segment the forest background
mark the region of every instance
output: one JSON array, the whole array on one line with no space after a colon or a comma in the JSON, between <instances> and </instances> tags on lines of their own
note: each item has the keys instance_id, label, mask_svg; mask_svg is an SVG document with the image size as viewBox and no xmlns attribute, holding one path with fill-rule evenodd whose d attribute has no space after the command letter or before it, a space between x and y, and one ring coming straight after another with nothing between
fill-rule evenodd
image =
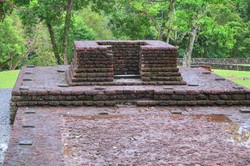
<instances>
[{"instance_id":1,"label":"forest background","mask_svg":"<svg viewBox=\"0 0 250 166\"><path fill-rule=\"evenodd\" d=\"M178 57L184 58L184 66L191 66L191 57L216 58L250 58L250 0L104 0L0 0L0 71L18 69L24 65L32 64L40 66L44 66L62 64L69 64L74 54L73 40L80 40L161 40L178 47Z\"/></svg>"}]
</instances>

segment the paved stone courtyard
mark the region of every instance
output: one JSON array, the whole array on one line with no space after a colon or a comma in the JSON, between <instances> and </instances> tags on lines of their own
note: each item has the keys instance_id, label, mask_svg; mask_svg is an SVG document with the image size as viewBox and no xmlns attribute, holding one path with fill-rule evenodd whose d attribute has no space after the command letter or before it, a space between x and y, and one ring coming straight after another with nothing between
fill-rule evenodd
<instances>
[{"instance_id":1,"label":"paved stone courtyard","mask_svg":"<svg viewBox=\"0 0 250 166\"><path fill-rule=\"evenodd\" d=\"M100 86L96 90L96 86L63 87L57 86L66 82L63 71L68 66L58 66L45 68L40 67L30 68L23 68L13 92L12 101L18 108L4 165L111 165L193 165L197 164L204 165L246 165L250 163L249 132L249 114L239 113L240 109L249 110L249 89L239 86L212 73L207 74L206 70L198 68L194 69L179 68L184 80L189 85L156 85ZM30 81L25 81L25 73L32 73ZM182 115L171 114L181 111ZM176 107L167 107L163 105L171 105ZM163 107L154 107L159 104Z\"/></svg>"},{"instance_id":2,"label":"paved stone courtyard","mask_svg":"<svg viewBox=\"0 0 250 166\"><path fill-rule=\"evenodd\" d=\"M239 106L235 107L140 107L119 105L113 108L107 107L102 108L90 107L79 107L75 108L57 107L39 107L19 108L12 131L8 152L5 161L5 165L70 165L176 165L180 164L185 165L248 165L250 162L250 114L244 114L239 112L240 109L250 109L250 107L243 107ZM33 145L20 145L20 143L25 143Z\"/></svg>"}]
</instances>

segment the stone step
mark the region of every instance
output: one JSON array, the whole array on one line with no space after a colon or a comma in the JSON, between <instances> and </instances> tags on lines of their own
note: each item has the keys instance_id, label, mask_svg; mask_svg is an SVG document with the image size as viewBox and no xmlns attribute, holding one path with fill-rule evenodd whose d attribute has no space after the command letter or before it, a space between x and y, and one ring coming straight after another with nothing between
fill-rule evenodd
<instances>
[{"instance_id":1,"label":"stone step","mask_svg":"<svg viewBox=\"0 0 250 166\"><path fill-rule=\"evenodd\" d=\"M242 105L250 105L250 101L248 100L230 100L226 101L220 100L202 100L184 101L177 101L169 100L171 101L161 100L138 100L140 101L136 101L136 105L139 106L225 106Z\"/></svg>"},{"instance_id":2,"label":"stone step","mask_svg":"<svg viewBox=\"0 0 250 166\"><path fill-rule=\"evenodd\" d=\"M141 75L134 75L130 74L132 75L114 75L114 78L117 79L134 79L138 78L139 80L140 76Z\"/></svg>"},{"instance_id":3,"label":"stone step","mask_svg":"<svg viewBox=\"0 0 250 166\"><path fill-rule=\"evenodd\" d=\"M194 100L190 101L164 100L120 100L106 101L108 100L102 101L97 101L93 100L87 101L82 101L76 100L74 101L20 101L13 103L15 105L19 107L32 106L98 106L96 107L108 106L112 107L117 105L118 104L127 104L141 106L223 106L244 105L250 105L250 104L249 100L226 100L228 101L222 100Z\"/></svg>"}]
</instances>

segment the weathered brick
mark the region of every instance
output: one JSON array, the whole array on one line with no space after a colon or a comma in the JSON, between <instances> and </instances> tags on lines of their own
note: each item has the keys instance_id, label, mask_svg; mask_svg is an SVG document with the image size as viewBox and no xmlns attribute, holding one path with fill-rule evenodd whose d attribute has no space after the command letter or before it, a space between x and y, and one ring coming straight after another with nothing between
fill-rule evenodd
<instances>
[{"instance_id":1,"label":"weathered brick","mask_svg":"<svg viewBox=\"0 0 250 166\"><path fill-rule=\"evenodd\" d=\"M197 105L206 106L207 105L207 101L205 100L198 100L197 103Z\"/></svg>"},{"instance_id":2,"label":"weathered brick","mask_svg":"<svg viewBox=\"0 0 250 166\"><path fill-rule=\"evenodd\" d=\"M83 106L83 101L72 101L72 104L75 106Z\"/></svg>"},{"instance_id":3,"label":"weathered brick","mask_svg":"<svg viewBox=\"0 0 250 166\"><path fill-rule=\"evenodd\" d=\"M44 97L45 100L52 101L58 100L58 96L56 96L48 95Z\"/></svg>"},{"instance_id":4,"label":"weathered brick","mask_svg":"<svg viewBox=\"0 0 250 166\"><path fill-rule=\"evenodd\" d=\"M71 96L73 95L69 96L65 96L65 100L70 101L77 100L77 96Z\"/></svg>"},{"instance_id":5,"label":"weathered brick","mask_svg":"<svg viewBox=\"0 0 250 166\"><path fill-rule=\"evenodd\" d=\"M83 101L83 104L87 106L95 106L96 101Z\"/></svg>"},{"instance_id":6,"label":"weathered brick","mask_svg":"<svg viewBox=\"0 0 250 166\"><path fill-rule=\"evenodd\" d=\"M216 103L216 105L225 105L226 102L222 100L217 100Z\"/></svg>"},{"instance_id":7,"label":"weathered brick","mask_svg":"<svg viewBox=\"0 0 250 166\"><path fill-rule=\"evenodd\" d=\"M13 101L22 101L23 99L23 97L21 96L12 96L11 99Z\"/></svg>"},{"instance_id":8,"label":"weathered brick","mask_svg":"<svg viewBox=\"0 0 250 166\"><path fill-rule=\"evenodd\" d=\"M232 99L235 100L245 100L245 95L243 94L234 94L233 96L232 94Z\"/></svg>"},{"instance_id":9,"label":"weathered brick","mask_svg":"<svg viewBox=\"0 0 250 166\"><path fill-rule=\"evenodd\" d=\"M37 101L37 105L42 106L49 105L49 101Z\"/></svg>"},{"instance_id":10,"label":"weathered brick","mask_svg":"<svg viewBox=\"0 0 250 166\"><path fill-rule=\"evenodd\" d=\"M156 100L170 100L171 98L171 96L167 94L164 94L160 95L155 95L154 98Z\"/></svg>"},{"instance_id":11,"label":"weathered brick","mask_svg":"<svg viewBox=\"0 0 250 166\"><path fill-rule=\"evenodd\" d=\"M18 105L16 106L20 107L25 106L29 106L29 102L27 101L20 101L15 103Z\"/></svg>"},{"instance_id":12,"label":"weathered brick","mask_svg":"<svg viewBox=\"0 0 250 166\"><path fill-rule=\"evenodd\" d=\"M59 106L60 104L60 102L58 101L50 101L47 103L51 106Z\"/></svg>"},{"instance_id":13,"label":"weathered brick","mask_svg":"<svg viewBox=\"0 0 250 166\"><path fill-rule=\"evenodd\" d=\"M73 101L59 101L60 105L67 106L72 106L73 105Z\"/></svg>"},{"instance_id":14,"label":"weathered brick","mask_svg":"<svg viewBox=\"0 0 250 166\"><path fill-rule=\"evenodd\" d=\"M187 104L189 106L193 106L198 105L198 102L196 101L188 101Z\"/></svg>"},{"instance_id":15,"label":"weathered brick","mask_svg":"<svg viewBox=\"0 0 250 166\"><path fill-rule=\"evenodd\" d=\"M183 100L184 99L184 95L180 95L175 94L171 95L171 99L176 100Z\"/></svg>"},{"instance_id":16,"label":"weathered brick","mask_svg":"<svg viewBox=\"0 0 250 166\"><path fill-rule=\"evenodd\" d=\"M189 94L185 95L185 100L196 100L196 95L192 95Z\"/></svg>"},{"instance_id":17,"label":"weathered brick","mask_svg":"<svg viewBox=\"0 0 250 166\"><path fill-rule=\"evenodd\" d=\"M101 81L102 82L113 82L113 75L136 74L140 74L143 81L148 82L152 82L149 84L185 84L181 77L176 64L177 60L176 61L177 55L176 48L171 46L163 42L145 41L146 42L138 41L133 41L133 44L127 44L132 41L121 41L123 42L113 41L108 42L102 41L82 41L75 43L76 53L75 58L71 64L70 73L72 73L72 77L68 76L71 80L71 85L86 85L90 82L94 82L99 85ZM161 72L154 76L149 72ZM140 46L145 45L142 43L147 43L147 48ZM89 47L89 45L96 45L96 47ZM161 80L169 80L167 81L159 81ZM174 48L174 51L169 51ZM97 73L97 71L102 71L102 73L100 72ZM78 44L82 46L77 47ZM153 81L149 78L152 77ZM161 47L158 47L160 43Z\"/></svg>"},{"instance_id":18,"label":"weathered brick","mask_svg":"<svg viewBox=\"0 0 250 166\"><path fill-rule=\"evenodd\" d=\"M101 99L101 101L109 99L108 98L108 96L99 94L100 95L95 95L93 98L93 100L100 101Z\"/></svg>"},{"instance_id":19,"label":"weathered brick","mask_svg":"<svg viewBox=\"0 0 250 166\"><path fill-rule=\"evenodd\" d=\"M217 95L210 94L209 97L210 100L219 100L219 96Z\"/></svg>"},{"instance_id":20,"label":"weathered brick","mask_svg":"<svg viewBox=\"0 0 250 166\"><path fill-rule=\"evenodd\" d=\"M177 101L177 105L180 106L186 106L188 102L186 101Z\"/></svg>"},{"instance_id":21,"label":"weathered brick","mask_svg":"<svg viewBox=\"0 0 250 166\"><path fill-rule=\"evenodd\" d=\"M226 94L223 94L219 95L219 98L223 100L230 100L231 98L231 96Z\"/></svg>"}]
</instances>

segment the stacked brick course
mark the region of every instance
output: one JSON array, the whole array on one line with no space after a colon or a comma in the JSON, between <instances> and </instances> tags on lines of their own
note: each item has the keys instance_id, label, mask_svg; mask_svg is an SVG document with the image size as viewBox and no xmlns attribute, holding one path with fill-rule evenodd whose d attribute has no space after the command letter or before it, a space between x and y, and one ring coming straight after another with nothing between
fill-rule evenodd
<instances>
[{"instance_id":1,"label":"stacked brick course","mask_svg":"<svg viewBox=\"0 0 250 166\"><path fill-rule=\"evenodd\" d=\"M79 82L112 82L113 80L113 62L112 64L113 58L112 51L110 46L99 46L91 45L91 44L87 47L81 47L80 42L80 44L76 43L75 53L75 57L72 62L68 73L69 75L70 80L71 84L73 84Z\"/></svg>"},{"instance_id":2,"label":"stacked brick course","mask_svg":"<svg viewBox=\"0 0 250 166\"><path fill-rule=\"evenodd\" d=\"M138 75L142 81L140 84L151 85L183 85L185 84L177 67L177 49L170 45L160 41L77 41L75 44L75 57L71 65L67 75L69 85L75 86L76 85L118 85L120 82L114 82L114 75Z\"/></svg>"},{"instance_id":3,"label":"stacked brick course","mask_svg":"<svg viewBox=\"0 0 250 166\"><path fill-rule=\"evenodd\" d=\"M112 41L108 41L106 42L96 42L100 45L108 45L112 46L113 60L113 65L114 75L123 75L130 74L139 75L139 59L140 47L141 45L145 45L146 43L134 41L116 42Z\"/></svg>"},{"instance_id":4,"label":"stacked brick course","mask_svg":"<svg viewBox=\"0 0 250 166\"><path fill-rule=\"evenodd\" d=\"M206 90L202 91L190 90L152 90L118 90L106 91L108 90L100 91L96 90L84 91L33 91L14 91L12 95L12 106L18 107L27 106L47 106L45 105L54 106L114 106L117 104L124 104L129 103L136 104L142 106L158 105L167 106L180 106L199 105L203 106L212 105L250 105L250 91L246 90L238 91L239 90L224 92L226 91L216 91Z\"/></svg>"},{"instance_id":5,"label":"stacked brick course","mask_svg":"<svg viewBox=\"0 0 250 166\"><path fill-rule=\"evenodd\" d=\"M177 49L174 47L170 46L166 47L162 46L163 47L141 47L141 54L140 52L141 58L140 64L141 68L141 77L143 81L152 81L163 82L163 84L170 84L174 85L185 84L182 80L182 78L177 67L177 61L176 57L177 53Z\"/></svg>"},{"instance_id":6,"label":"stacked brick course","mask_svg":"<svg viewBox=\"0 0 250 166\"><path fill-rule=\"evenodd\" d=\"M17 82L12 92L11 111L11 120L13 121L18 107L41 106L114 106L118 104L126 104L128 103L140 106L210 106L225 105L229 106L234 105L250 105L250 90L246 88L238 86L231 82L223 79L211 73L209 74L203 74L205 70L201 69L187 69L181 68L180 70L184 79L190 84L179 86L150 86L146 85L140 86L136 85L132 86L81 86L63 87L59 86L66 82L64 75L61 71L65 71L70 66L58 66L56 67L37 67L33 68L23 67L20 72ZM23 80L28 76L33 79L30 81ZM190 82L197 86L191 86Z\"/></svg>"}]
</instances>

